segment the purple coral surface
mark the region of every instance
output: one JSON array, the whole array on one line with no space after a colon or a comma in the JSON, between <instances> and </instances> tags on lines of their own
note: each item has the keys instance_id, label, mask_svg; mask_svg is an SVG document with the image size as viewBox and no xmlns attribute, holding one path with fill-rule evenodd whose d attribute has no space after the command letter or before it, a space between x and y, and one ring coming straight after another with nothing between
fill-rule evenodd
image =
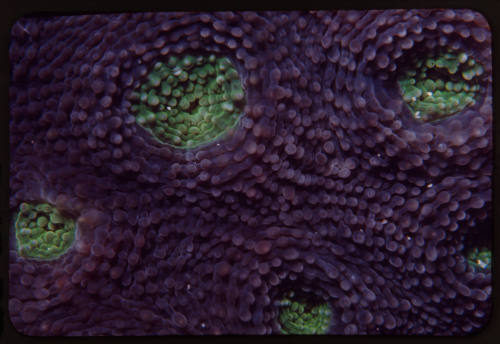
<instances>
[{"instance_id":1,"label":"purple coral surface","mask_svg":"<svg viewBox=\"0 0 500 344\"><path fill-rule=\"evenodd\" d=\"M467 265L466 251L473 241L491 241L492 100L491 33L483 15L469 10L387 10L377 11L150 13L19 19L12 27L10 48L11 74L10 99L10 208L13 219L21 203L49 203L77 222L77 237L71 249L57 260L41 261L20 257L12 229L9 268L9 313L14 327L23 334L39 335L280 334L279 302L290 290L331 306L332 316L328 334L467 334L480 328L487 322L491 306L491 271L476 272ZM139 88L156 62L187 53L227 56L238 71L246 97L244 112L235 130L226 137L190 150L163 145L137 124L131 110L133 91ZM396 78L410 66L408 60L442 48L466 53L485 69L480 81L481 91L474 104L438 122L416 122L403 99Z\"/></svg>"}]
</instances>

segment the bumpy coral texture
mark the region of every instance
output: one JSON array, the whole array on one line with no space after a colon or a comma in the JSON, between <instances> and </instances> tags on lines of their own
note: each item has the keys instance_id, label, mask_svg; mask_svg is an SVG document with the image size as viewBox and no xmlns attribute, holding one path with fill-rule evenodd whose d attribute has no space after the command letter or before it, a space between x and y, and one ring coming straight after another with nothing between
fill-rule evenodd
<instances>
[{"instance_id":1,"label":"bumpy coral texture","mask_svg":"<svg viewBox=\"0 0 500 344\"><path fill-rule=\"evenodd\" d=\"M11 43L10 134L11 153L10 206L14 215L22 203L49 203L78 224L75 242L66 254L47 262L22 257L17 253L15 231L11 231L9 311L13 325L22 333L34 335L280 334L280 301L293 290L331 308L330 334L466 334L484 326L490 313L491 271L475 269L467 264L469 245L488 248L491 236L492 110L491 38L488 24L481 14L465 10L389 10L385 11L291 12L152 13L19 19L13 26ZM192 149L179 149L161 143L134 121L132 94L138 91L157 62L167 63L169 57L186 55L228 57L237 70L246 97L243 113L232 134ZM476 82L481 85L473 100L451 116L440 116L440 121L424 122L414 119L397 82L414 68L414 59L427 59L431 51L465 53L485 69Z\"/></svg>"}]
</instances>

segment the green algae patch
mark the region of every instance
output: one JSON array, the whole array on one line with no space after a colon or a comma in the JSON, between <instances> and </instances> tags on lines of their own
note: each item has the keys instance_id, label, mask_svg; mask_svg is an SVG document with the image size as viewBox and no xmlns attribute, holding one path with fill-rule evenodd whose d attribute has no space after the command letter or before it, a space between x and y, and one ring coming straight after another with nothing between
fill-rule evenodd
<instances>
[{"instance_id":1,"label":"green algae patch","mask_svg":"<svg viewBox=\"0 0 500 344\"><path fill-rule=\"evenodd\" d=\"M491 250L484 248L481 249L477 248L472 249L467 256L467 260L468 264L474 271L479 272L491 272Z\"/></svg>"},{"instance_id":2,"label":"green algae patch","mask_svg":"<svg viewBox=\"0 0 500 344\"><path fill-rule=\"evenodd\" d=\"M27 258L41 260L51 260L56 259L68 251L75 239L75 221L62 215L56 208L49 204L45 203L35 205L23 202L20 206L15 223L15 230L18 252L20 256Z\"/></svg>"},{"instance_id":3,"label":"green algae patch","mask_svg":"<svg viewBox=\"0 0 500 344\"><path fill-rule=\"evenodd\" d=\"M408 106L414 118L423 122L430 122L440 120L456 114L468 107L474 105L478 94L480 90L479 81L484 71L483 67L470 56L464 53L453 52L450 50L445 53L431 53L424 59L413 58L411 67L405 71L404 75L398 79L403 99Z\"/></svg>"},{"instance_id":4,"label":"green algae patch","mask_svg":"<svg viewBox=\"0 0 500 344\"><path fill-rule=\"evenodd\" d=\"M279 321L281 325L281 334L326 334L330 325L332 317L332 313L330 305L327 302L319 304L303 298L295 298L295 294L291 291L286 298L280 301L280 308Z\"/></svg>"},{"instance_id":5,"label":"green algae patch","mask_svg":"<svg viewBox=\"0 0 500 344\"><path fill-rule=\"evenodd\" d=\"M221 137L236 125L243 112L245 96L238 73L228 58L224 57L217 57L213 54L208 56L172 56L165 62L157 62L147 77L147 81L140 86L132 95L133 104L131 108L136 118L136 123L150 132L155 138L161 142L174 147L184 149L194 148L213 141Z\"/></svg>"}]
</instances>

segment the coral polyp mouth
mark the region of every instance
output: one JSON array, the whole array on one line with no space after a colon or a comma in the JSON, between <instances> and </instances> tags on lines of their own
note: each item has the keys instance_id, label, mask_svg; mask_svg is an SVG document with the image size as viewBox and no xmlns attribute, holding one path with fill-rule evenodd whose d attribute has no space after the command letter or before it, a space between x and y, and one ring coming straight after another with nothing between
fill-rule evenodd
<instances>
[{"instance_id":1,"label":"coral polyp mouth","mask_svg":"<svg viewBox=\"0 0 500 344\"><path fill-rule=\"evenodd\" d=\"M468 264L474 271L481 272L491 272L491 250L487 248L475 248L469 252L467 256L467 260Z\"/></svg>"},{"instance_id":2,"label":"coral polyp mouth","mask_svg":"<svg viewBox=\"0 0 500 344\"><path fill-rule=\"evenodd\" d=\"M429 53L426 59L413 58L411 66L398 81L403 98L415 119L424 122L431 122L440 120L456 114L468 107L475 105L480 89L479 80L484 71L483 67L470 56L463 52L458 53L449 50L445 53Z\"/></svg>"},{"instance_id":3,"label":"coral polyp mouth","mask_svg":"<svg viewBox=\"0 0 500 344\"><path fill-rule=\"evenodd\" d=\"M167 63L157 62L147 77L147 82L141 85L139 90L131 95L136 104L131 107L136 117L136 123L149 131L161 142L179 148L194 148L217 139L227 132L236 125L243 111L244 95L238 73L228 58L211 55L207 57L187 55L183 57L171 56Z\"/></svg>"}]
</instances>

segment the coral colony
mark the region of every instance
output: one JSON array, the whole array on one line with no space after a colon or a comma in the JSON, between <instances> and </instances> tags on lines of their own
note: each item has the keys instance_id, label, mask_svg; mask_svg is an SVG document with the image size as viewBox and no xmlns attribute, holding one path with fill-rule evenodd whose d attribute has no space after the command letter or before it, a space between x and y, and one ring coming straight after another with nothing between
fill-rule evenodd
<instances>
[{"instance_id":1,"label":"coral colony","mask_svg":"<svg viewBox=\"0 0 500 344\"><path fill-rule=\"evenodd\" d=\"M491 310L491 253L492 93L491 36L485 17L471 10L419 10L277 12L149 13L20 18L11 29L10 144L11 167L10 192L11 222L9 280L9 313L13 326L23 334L41 336L212 334L393 334L461 335L475 332L486 324Z\"/></svg>"}]
</instances>

